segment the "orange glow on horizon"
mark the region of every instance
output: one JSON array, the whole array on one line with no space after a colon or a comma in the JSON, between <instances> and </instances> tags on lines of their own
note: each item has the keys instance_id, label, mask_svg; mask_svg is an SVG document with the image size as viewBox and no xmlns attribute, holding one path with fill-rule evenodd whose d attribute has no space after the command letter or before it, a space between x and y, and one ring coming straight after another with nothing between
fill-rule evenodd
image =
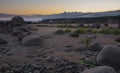
<instances>
[{"instance_id":1,"label":"orange glow on horizon","mask_svg":"<svg viewBox=\"0 0 120 73\"><path fill-rule=\"evenodd\" d=\"M0 13L13 14L24 15L37 14L46 15L55 14L62 13L66 11L67 12L100 12L107 11L120 10L120 0L68 0L70 1L64 0L51 0L53 1L47 0L1 0L0 3Z\"/></svg>"}]
</instances>

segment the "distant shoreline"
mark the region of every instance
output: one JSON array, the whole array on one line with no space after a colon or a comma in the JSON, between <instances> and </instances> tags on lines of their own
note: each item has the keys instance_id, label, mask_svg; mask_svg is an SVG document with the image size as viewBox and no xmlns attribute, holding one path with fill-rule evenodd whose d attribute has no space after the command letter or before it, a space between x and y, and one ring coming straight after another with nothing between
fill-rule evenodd
<instances>
[{"instance_id":1,"label":"distant shoreline","mask_svg":"<svg viewBox=\"0 0 120 73\"><path fill-rule=\"evenodd\" d=\"M24 18L25 21L38 22L42 20L43 19L35 18ZM0 17L0 21L9 21L13 18L8 17Z\"/></svg>"}]
</instances>

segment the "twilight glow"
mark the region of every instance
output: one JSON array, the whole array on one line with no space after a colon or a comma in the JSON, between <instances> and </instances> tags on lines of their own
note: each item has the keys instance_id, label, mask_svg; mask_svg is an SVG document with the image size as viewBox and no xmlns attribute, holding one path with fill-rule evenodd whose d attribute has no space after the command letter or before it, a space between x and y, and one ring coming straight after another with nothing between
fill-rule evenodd
<instances>
[{"instance_id":1,"label":"twilight glow","mask_svg":"<svg viewBox=\"0 0 120 73\"><path fill-rule=\"evenodd\" d=\"M65 11L70 12L98 12L107 11L116 10L120 10L120 0L0 0L0 13L16 14L53 14L60 13Z\"/></svg>"}]
</instances>

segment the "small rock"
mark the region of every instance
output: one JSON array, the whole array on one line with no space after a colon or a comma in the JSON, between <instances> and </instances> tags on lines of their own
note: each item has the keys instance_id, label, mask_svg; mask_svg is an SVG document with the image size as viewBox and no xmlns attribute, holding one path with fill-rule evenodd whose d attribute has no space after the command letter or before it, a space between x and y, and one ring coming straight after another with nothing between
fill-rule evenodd
<instances>
[{"instance_id":1,"label":"small rock","mask_svg":"<svg viewBox=\"0 0 120 73\"><path fill-rule=\"evenodd\" d=\"M3 58L2 54L1 56L0 54L0 58Z\"/></svg>"},{"instance_id":2,"label":"small rock","mask_svg":"<svg viewBox=\"0 0 120 73\"><path fill-rule=\"evenodd\" d=\"M65 52L70 52L74 50L71 48L65 48Z\"/></svg>"},{"instance_id":3,"label":"small rock","mask_svg":"<svg viewBox=\"0 0 120 73\"><path fill-rule=\"evenodd\" d=\"M9 65L4 63L3 62L0 66L0 71L2 71L3 72L8 70L9 69L10 69Z\"/></svg>"},{"instance_id":4,"label":"small rock","mask_svg":"<svg viewBox=\"0 0 120 73\"><path fill-rule=\"evenodd\" d=\"M57 34L64 34L64 31L60 29L61 30L58 30L54 33Z\"/></svg>"},{"instance_id":5,"label":"small rock","mask_svg":"<svg viewBox=\"0 0 120 73\"><path fill-rule=\"evenodd\" d=\"M102 47L99 43L95 42L93 43L91 43L88 48L89 50L94 51L101 51L102 49Z\"/></svg>"},{"instance_id":6,"label":"small rock","mask_svg":"<svg viewBox=\"0 0 120 73\"><path fill-rule=\"evenodd\" d=\"M0 39L0 44L4 44L8 43L5 39L1 38Z\"/></svg>"},{"instance_id":7,"label":"small rock","mask_svg":"<svg viewBox=\"0 0 120 73\"><path fill-rule=\"evenodd\" d=\"M87 36L88 39L96 39L96 34L92 34L92 35Z\"/></svg>"},{"instance_id":8,"label":"small rock","mask_svg":"<svg viewBox=\"0 0 120 73\"><path fill-rule=\"evenodd\" d=\"M35 70L34 73L40 73L40 71L39 70Z\"/></svg>"}]
</instances>

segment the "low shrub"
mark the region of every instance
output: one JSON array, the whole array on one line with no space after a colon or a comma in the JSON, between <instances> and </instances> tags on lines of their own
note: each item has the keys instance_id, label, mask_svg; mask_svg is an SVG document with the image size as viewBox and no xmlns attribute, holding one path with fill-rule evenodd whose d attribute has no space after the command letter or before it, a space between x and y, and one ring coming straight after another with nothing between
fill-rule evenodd
<instances>
[{"instance_id":1,"label":"low shrub","mask_svg":"<svg viewBox=\"0 0 120 73\"><path fill-rule=\"evenodd\" d=\"M119 35L120 33L120 29L113 29L113 34L115 35Z\"/></svg>"},{"instance_id":2,"label":"low shrub","mask_svg":"<svg viewBox=\"0 0 120 73\"><path fill-rule=\"evenodd\" d=\"M78 28L78 26L72 25L59 25L56 27L63 28Z\"/></svg>"},{"instance_id":3,"label":"low shrub","mask_svg":"<svg viewBox=\"0 0 120 73\"><path fill-rule=\"evenodd\" d=\"M68 33L72 32L72 30L67 28L63 31L66 33Z\"/></svg>"},{"instance_id":4,"label":"low shrub","mask_svg":"<svg viewBox=\"0 0 120 73\"><path fill-rule=\"evenodd\" d=\"M89 45L92 40L88 38L86 38L82 40L82 42L85 46L87 49Z\"/></svg>"},{"instance_id":5,"label":"low shrub","mask_svg":"<svg viewBox=\"0 0 120 73\"><path fill-rule=\"evenodd\" d=\"M73 31L70 35L70 36L75 37L79 37L79 33L77 31Z\"/></svg>"},{"instance_id":6,"label":"low shrub","mask_svg":"<svg viewBox=\"0 0 120 73\"><path fill-rule=\"evenodd\" d=\"M83 34L89 31L86 30L88 29L82 28L78 28L80 29L76 29L75 32L79 34Z\"/></svg>"},{"instance_id":7,"label":"low shrub","mask_svg":"<svg viewBox=\"0 0 120 73\"><path fill-rule=\"evenodd\" d=\"M108 28L110 29L103 29L101 32L101 33L106 34L110 34L119 35L120 33L120 29L112 29Z\"/></svg>"}]
</instances>

